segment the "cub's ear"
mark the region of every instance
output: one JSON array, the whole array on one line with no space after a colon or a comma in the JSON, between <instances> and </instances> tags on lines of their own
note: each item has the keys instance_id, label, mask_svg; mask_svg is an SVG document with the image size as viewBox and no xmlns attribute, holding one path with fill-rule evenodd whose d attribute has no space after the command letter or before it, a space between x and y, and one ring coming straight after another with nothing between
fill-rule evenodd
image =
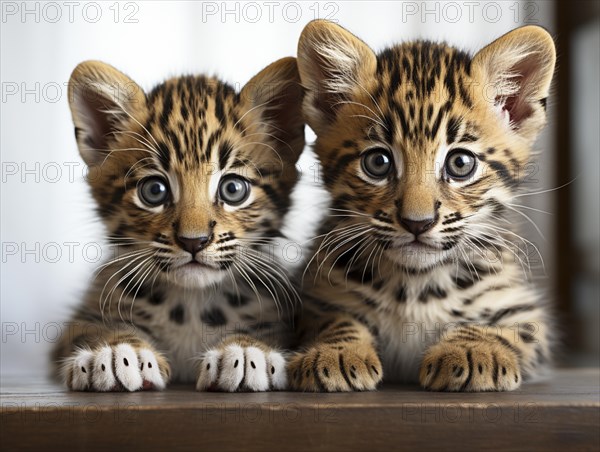
<instances>
[{"instance_id":1,"label":"cub's ear","mask_svg":"<svg viewBox=\"0 0 600 452\"><path fill-rule=\"evenodd\" d=\"M145 109L146 101L144 92L138 85L125 75L108 64L97 61L86 61L78 65L74 70L69 81L69 100L79 151L88 166L101 165L109 151L109 144L114 138L114 134L125 129L124 125L129 121L139 121L135 118Z\"/></svg>"},{"instance_id":2,"label":"cub's ear","mask_svg":"<svg viewBox=\"0 0 600 452\"><path fill-rule=\"evenodd\" d=\"M511 129L518 135L530 142L534 140L546 121L546 101L555 67L556 55L553 39L546 30L538 26L524 26L505 34L478 52L473 59L472 66L477 75L488 93L494 92L495 96L493 104L498 114L507 121Z\"/></svg>"},{"instance_id":3,"label":"cub's ear","mask_svg":"<svg viewBox=\"0 0 600 452\"><path fill-rule=\"evenodd\" d=\"M335 118L336 110L353 91L365 86L365 80L376 75L377 60L375 53L361 40L343 28L331 22L324 20L314 20L305 27L300 36L298 47L298 65L302 84L306 90L304 102L304 111L309 125L318 134L328 126Z\"/></svg>"},{"instance_id":4,"label":"cub's ear","mask_svg":"<svg viewBox=\"0 0 600 452\"><path fill-rule=\"evenodd\" d=\"M304 122L301 111L303 94L295 58L287 57L276 61L265 68L252 78L243 88L240 93L241 104L243 108L242 117L246 117L256 133L263 133L271 135L275 139L271 144L275 149L281 159L285 159L285 163L296 163L305 145L304 130Z\"/></svg>"}]
</instances>

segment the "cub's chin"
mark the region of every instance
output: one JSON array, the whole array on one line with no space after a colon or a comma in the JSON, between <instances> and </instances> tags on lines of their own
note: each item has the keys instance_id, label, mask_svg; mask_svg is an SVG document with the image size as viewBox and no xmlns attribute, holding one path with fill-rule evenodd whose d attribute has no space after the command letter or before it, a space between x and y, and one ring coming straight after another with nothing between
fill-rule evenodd
<instances>
[{"instance_id":1,"label":"cub's chin","mask_svg":"<svg viewBox=\"0 0 600 452\"><path fill-rule=\"evenodd\" d=\"M389 259L403 268L417 270L426 270L434 268L441 263L446 262L454 256L453 250L445 250L421 244L409 244L401 247L396 247L388 250L387 255Z\"/></svg>"},{"instance_id":2,"label":"cub's chin","mask_svg":"<svg viewBox=\"0 0 600 452\"><path fill-rule=\"evenodd\" d=\"M202 264L194 261L171 269L163 275L169 283L174 284L183 288L192 289L201 289L212 286L213 287L221 283L227 273L226 271Z\"/></svg>"}]
</instances>

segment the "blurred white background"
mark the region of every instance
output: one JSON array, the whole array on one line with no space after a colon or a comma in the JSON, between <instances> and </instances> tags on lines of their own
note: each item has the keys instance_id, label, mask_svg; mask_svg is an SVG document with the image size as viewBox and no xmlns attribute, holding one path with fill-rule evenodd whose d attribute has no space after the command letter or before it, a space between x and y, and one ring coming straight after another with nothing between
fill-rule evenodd
<instances>
[{"instance_id":1,"label":"blurred white background","mask_svg":"<svg viewBox=\"0 0 600 452\"><path fill-rule=\"evenodd\" d=\"M66 85L73 68L82 60L97 59L110 63L148 89L165 78L182 73L212 73L239 87L267 64L279 58L295 54L298 36L306 23L315 18L329 18L348 28L377 50L398 41L419 38L442 40L473 51L524 22L540 24L554 31L553 1L455 2L176 2L82 2L2 2L1 65L2 92L0 145L2 162L1 223L2 260L1 277L1 309L2 333L0 366L2 374L46 372L47 354L61 324L68 319L69 307L76 304L92 275L103 229L93 215L93 206L83 179L84 167L76 148L66 94ZM294 237L302 242L323 209L322 196L308 177L296 193L297 207L289 214ZM552 132L554 106L550 99L550 124L536 146L543 151L535 190L554 187ZM528 229L529 238L541 247L548 273L552 276L554 258L550 244ZM534 219L551 242L553 235L550 217L532 212ZM554 208L551 195L531 198L534 207L551 212ZM306 176L311 176L312 156L307 151L300 164ZM315 136L309 131L307 137L310 142Z\"/></svg>"}]
</instances>

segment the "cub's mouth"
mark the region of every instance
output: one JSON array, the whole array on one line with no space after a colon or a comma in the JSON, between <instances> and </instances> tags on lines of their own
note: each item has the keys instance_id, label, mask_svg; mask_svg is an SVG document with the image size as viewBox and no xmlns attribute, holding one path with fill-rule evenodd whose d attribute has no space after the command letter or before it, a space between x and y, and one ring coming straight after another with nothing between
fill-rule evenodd
<instances>
[{"instance_id":1,"label":"cub's mouth","mask_svg":"<svg viewBox=\"0 0 600 452\"><path fill-rule=\"evenodd\" d=\"M167 279L173 283L180 286L192 289L200 289L217 284L224 278L227 273L224 269L214 264L204 261L199 261L195 259L191 259L188 261L172 267L166 274Z\"/></svg>"},{"instance_id":2,"label":"cub's mouth","mask_svg":"<svg viewBox=\"0 0 600 452\"><path fill-rule=\"evenodd\" d=\"M441 246L415 237L412 241L395 242L390 248L393 252L398 253L425 252L438 252L442 250Z\"/></svg>"},{"instance_id":3,"label":"cub's mouth","mask_svg":"<svg viewBox=\"0 0 600 452\"><path fill-rule=\"evenodd\" d=\"M204 260L200 260L192 258L187 262L182 264L176 267L176 269L183 269L191 271L196 271L209 270L220 271L221 268Z\"/></svg>"},{"instance_id":4,"label":"cub's mouth","mask_svg":"<svg viewBox=\"0 0 600 452\"><path fill-rule=\"evenodd\" d=\"M413 240L413 241L406 244L401 247L408 250L438 250L439 248L435 246L422 241L417 239Z\"/></svg>"},{"instance_id":5,"label":"cub's mouth","mask_svg":"<svg viewBox=\"0 0 600 452\"><path fill-rule=\"evenodd\" d=\"M215 268L205 263L194 260L191 261L181 266L183 268Z\"/></svg>"}]
</instances>

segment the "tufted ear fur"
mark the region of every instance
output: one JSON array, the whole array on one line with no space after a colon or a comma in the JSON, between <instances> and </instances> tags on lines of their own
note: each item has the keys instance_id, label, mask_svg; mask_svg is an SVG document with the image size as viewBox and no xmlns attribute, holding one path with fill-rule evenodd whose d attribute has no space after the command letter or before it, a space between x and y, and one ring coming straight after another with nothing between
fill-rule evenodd
<instances>
[{"instance_id":1,"label":"tufted ear fur","mask_svg":"<svg viewBox=\"0 0 600 452\"><path fill-rule=\"evenodd\" d=\"M314 20L305 27L299 39L298 52L298 65L302 84L307 91L304 101L304 110L308 123L317 134L335 119L336 110L350 93L364 85L364 80L375 75L377 64L376 55L364 42L340 26L325 20Z\"/></svg>"},{"instance_id":2,"label":"tufted ear fur","mask_svg":"<svg viewBox=\"0 0 600 452\"><path fill-rule=\"evenodd\" d=\"M473 59L472 66L476 75L485 87L492 87L495 94L494 107L499 115L517 135L530 142L534 140L545 122L546 118L545 109L555 65L556 55L554 43L549 33L539 26L524 26L505 34L478 52Z\"/></svg>"},{"instance_id":3,"label":"tufted ear fur","mask_svg":"<svg viewBox=\"0 0 600 452\"><path fill-rule=\"evenodd\" d=\"M78 65L72 73L69 83L69 100L79 151L88 166L101 165L110 149L110 143L115 133L124 129L123 124L131 120L135 121L145 109L146 101L145 95L142 89L128 77L111 66L98 61L86 61Z\"/></svg>"},{"instance_id":4,"label":"tufted ear fur","mask_svg":"<svg viewBox=\"0 0 600 452\"><path fill-rule=\"evenodd\" d=\"M299 157L305 145L304 130L304 122L301 109L303 94L295 58L287 57L272 63L252 78L242 89L240 95L245 114L260 115L252 123L260 125L266 125L270 134L276 138L274 145L277 149L279 156L284 159L286 164L295 164Z\"/></svg>"}]
</instances>

